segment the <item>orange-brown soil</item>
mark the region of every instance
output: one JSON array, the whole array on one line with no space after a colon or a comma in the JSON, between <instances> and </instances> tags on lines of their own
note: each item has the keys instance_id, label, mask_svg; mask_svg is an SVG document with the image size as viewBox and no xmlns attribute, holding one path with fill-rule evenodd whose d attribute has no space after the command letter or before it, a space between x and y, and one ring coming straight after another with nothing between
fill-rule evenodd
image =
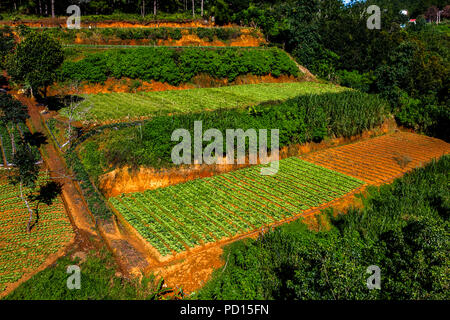
<instances>
[{"instance_id":1,"label":"orange-brown soil","mask_svg":"<svg viewBox=\"0 0 450 320\"><path fill-rule=\"evenodd\" d=\"M180 40L168 39L159 39L155 42L150 39L125 39L115 38L105 39L99 36L88 37L83 33L77 33L75 41L75 44L94 45L146 45L169 46L203 46L224 47L228 46L233 47L257 47L266 44L266 41L261 33L254 33L252 29L246 28L242 28L240 37L226 41L222 41L217 39L210 41L200 38L195 34L191 34L188 29L182 30L182 36Z\"/></svg>"},{"instance_id":2,"label":"orange-brown soil","mask_svg":"<svg viewBox=\"0 0 450 320\"><path fill-rule=\"evenodd\" d=\"M241 168L249 166L247 159L246 164L240 165L235 164L207 165L194 165L169 169L164 169L156 170L153 168L141 168L134 170L127 167L119 168L103 175L99 179L99 188L106 197L113 197L123 193L137 192L164 187L180 183L199 178L209 177L214 175L231 171ZM368 131L350 138L337 138L326 140L319 143L312 142L299 145L291 145L280 150L280 158L302 155L315 151L346 144L361 139L365 139L394 131L396 128L395 120L389 119L378 128Z\"/></svg>"},{"instance_id":3,"label":"orange-brown soil","mask_svg":"<svg viewBox=\"0 0 450 320\"><path fill-rule=\"evenodd\" d=\"M73 180L73 176L68 172L65 165L58 152L53 145L49 143L43 147L42 155L45 162L50 171L50 176L57 181L63 184L62 193L62 199L68 209L69 217L74 225L83 232L92 236L97 236L94 226L92 214L88 210L83 198L80 195L75 184L78 183ZM14 94L15 97L25 105L28 106L30 117L28 124L31 132L39 131L42 132L46 132L40 117L40 110L36 107L34 99L20 95Z\"/></svg>"},{"instance_id":4,"label":"orange-brown soil","mask_svg":"<svg viewBox=\"0 0 450 320\"><path fill-rule=\"evenodd\" d=\"M407 132L398 132L390 135L387 135L345 146L325 150L312 153L302 157L303 159L328 168L357 178L371 184L378 185L388 182L400 176L414 168L419 167L433 159L441 156L450 152L450 144L438 139Z\"/></svg>"},{"instance_id":5,"label":"orange-brown soil","mask_svg":"<svg viewBox=\"0 0 450 320\"><path fill-rule=\"evenodd\" d=\"M118 79L112 78L108 78L103 84L99 83L94 83L82 82L76 92L64 85L57 83L47 88L47 94L50 96L68 94L90 94L120 92L126 92L155 91L182 90L198 88L205 88L218 87L230 85L252 84L265 83L277 83L296 82L300 80L292 76L288 76L284 75L277 77L270 75L258 76L249 74L236 77L234 81L230 82L226 79L216 79L208 75L200 74L191 79L190 83L185 83L175 86L166 83L154 81L149 82L126 78ZM135 81L139 81L139 87L134 87Z\"/></svg>"}]
</instances>

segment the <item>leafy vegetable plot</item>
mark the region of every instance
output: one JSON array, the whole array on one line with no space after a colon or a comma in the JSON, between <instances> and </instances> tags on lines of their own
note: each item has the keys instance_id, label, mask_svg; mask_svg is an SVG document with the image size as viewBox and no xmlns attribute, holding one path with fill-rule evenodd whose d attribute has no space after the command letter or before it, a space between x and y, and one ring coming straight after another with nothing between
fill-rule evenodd
<instances>
[{"instance_id":1,"label":"leafy vegetable plot","mask_svg":"<svg viewBox=\"0 0 450 320\"><path fill-rule=\"evenodd\" d=\"M296 158L289 158L280 161L280 167L278 173L272 176L264 176L260 174L261 165L247 168L209 178L199 179L168 187L137 193L126 194L111 198L110 202L143 237L164 256L200 245L231 237L263 227L296 215L307 209L319 206L338 198L363 185L362 181Z\"/></svg>"},{"instance_id":2,"label":"leafy vegetable plot","mask_svg":"<svg viewBox=\"0 0 450 320\"><path fill-rule=\"evenodd\" d=\"M59 197L50 207L42 203L39 207L39 221L29 234L26 229L28 217L28 212L25 204L19 197L19 187L8 184L5 171L0 170L0 295L6 289L8 285L20 280L26 274L32 272L38 268L44 263L48 256L57 252L65 246L74 237L72 227L66 215L62 201ZM35 208L35 204L31 203L32 208ZM45 176L41 175L41 179Z\"/></svg>"},{"instance_id":3,"label":"leafy vegetable plot","mask_svg":"<svg viewBox=\"0 0 450 320\"><path fill-rule=\"evenodd\" d=\"M263 102L277 100L285 100L299 95L316 94L331 92L340 92L348 90L337 86L307 82L295 82L293 83L275 83L240 85L217 88L208 88L153 92L125 93L114 93L87 95L80 110L89 109L85 120L78 115L77 120L105 121L109 120L134 119L160 114L166 114L176 112L182 113L227 108L245 107ZM68 111L63 109L63 115Z\"/></svg>"}]
</instances>

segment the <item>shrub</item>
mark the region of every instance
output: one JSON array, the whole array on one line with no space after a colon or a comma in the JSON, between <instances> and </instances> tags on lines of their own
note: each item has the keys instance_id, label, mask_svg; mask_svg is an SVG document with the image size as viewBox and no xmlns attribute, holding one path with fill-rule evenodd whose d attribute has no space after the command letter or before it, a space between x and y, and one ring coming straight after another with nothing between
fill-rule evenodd
<instances>
[{"instance_id":1,"label":"shrub","mask_svg":"<svg viewBox=\"0 0 450 320\"><path fill-rule=\"evenodd\" d=\"M60 75L60 80L64 81L68 79L84 80L92 82L103 82L109 77L120 78L124 77L148 81L152 80L164 82L174 85L190 81L193 77L201 73L207 74L215 78L226 78L232 82L237 76L246 74L263 75L271 74L275 76L286 75L298 76L299 72L297 67L282 50L274 48L264 49L223 48L217 49L191 48L178 49L158 47L146 48L116 49L98 53L88 54L84 59L75 62L71 61L64 62Z\"/></svg>"},{"instance_id":2,"label":"shrub","mask_svg":"<svg viewBox=\"0 0 450 320\"><path fill-rule=\"evenodd\" d=\"M360 74L357 70L351 71L341 70L337 72L339 84L343 86L349 87L364 92L370 92L371 86L374 81L374 76L369 73Z\"/></svg>"}]
</instances>

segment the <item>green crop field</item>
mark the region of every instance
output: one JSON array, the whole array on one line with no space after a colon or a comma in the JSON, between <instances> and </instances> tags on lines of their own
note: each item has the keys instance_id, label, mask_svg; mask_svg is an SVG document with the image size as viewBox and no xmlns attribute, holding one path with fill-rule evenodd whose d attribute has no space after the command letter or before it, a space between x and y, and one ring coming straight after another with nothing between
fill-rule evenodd
<instances>
[{"instance_id":1,"label":"green crop field","mask_svg":"<svg viewBox=\"0 0 450 320\"><path fill-rule=\"evenodd\" d=\"M127 93L113 93L86 95L77 115L76 119L98 122L113 120L126 120L147 118L156 115L175 113L184 113L205 110L214 110L224 108L244 107L274 100L285 100L299 95L318 94L332 92L341 92L348 89L327 84L321 84L310 82L295 82L291 83L269 83L229 86L217 88L206 88L168 91ZM67 115L68 108L61 110L63 115ZM87 115L82 111L88 109Z\"/></svg>"},{"instance_id":2,"label":"green crop field","mask_svg":"<svg viewBox=\"0 0 450 320\"><path fill-rule=\"evenodd\" d=\"M294 216L307 209L320 206L342 196L364 184L362 181L293 157L281 160L278 173L272 176L264 176L260 174L261 165L247 168L209 178L199 179L168 187L137 193L126 194L111 198L110 202L143 237L164 256L200 245L226 238L257 229Z\"/></svg>"},{"instance_id":3,"label":"green crop field","mask_svg":"<svg viewBox=\"0 0 450 320\"><path fill-rule=\"evenodd\" d=\"M43 264L48 257L61 249L73 238L74 234L70 223L65 213L64 205L59 197L50 207L42 203L39 207L40 222L28 234L27 230L28 212L25 203L19 196L19 187L9 184L6 179L7 170L0 170L0 294L6 289L8 285L20 280L26 274L32 272ZM40 179L46 178L42 172ZM30 204L34 208L35 204Z\"/></svg>"}]
</instances>

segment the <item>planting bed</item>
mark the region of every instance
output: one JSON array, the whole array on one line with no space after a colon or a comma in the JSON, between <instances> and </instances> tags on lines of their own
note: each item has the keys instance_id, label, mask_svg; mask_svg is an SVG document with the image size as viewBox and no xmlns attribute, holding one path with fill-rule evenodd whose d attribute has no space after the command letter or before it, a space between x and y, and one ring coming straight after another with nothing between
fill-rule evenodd
<instances>
[{"instance_id":1,"label":"planting bed","mask_svg":"<svg viewBox=\"0 0 450 320\"><path fill-rule=\"evenodd\" d=\"M7 183L7 170L0 170L0 297L7 288L38 269L46 262L48 258L62 250L70 242L74 235L71 225L65 213L64 205L59 197L50 207L42 203L39 207L39 212L40 218L38 223L29 234L26 229L29 214L24 201L19 196L19 187ZM44 173L41 173L40 180L45 177ZM31 207L34 208L35 204L31 202Z\"/></svg>"},{"instance_id":2,"label":"planting bed","mask_svg":"<svg viewBox=\"0 0 450 320\"><path fill-rule=\"evenodd\" d=\"M80 111L90 108L85 117L76 116L76 120L102 122L116 120L142 119L158 114L179 113L228 108L244 107L274 100L285 100L299 95L316 94L331 92L341 92L347 89L332 85L309 82L294 82L290 83L269 83L229 86L217 88L206 88L168 91L127 93L113 93L86 95ZM67 109L61 109L62 116L67 114Z\"/></svg>"},{"instance_id":3,"label":"planting bed","mask_svg":"<svg viewBox=\"0 0 450 320\"><path fill-rule=\"evenodd\" d=\"M108 200L122 216L164 257L191 248L242 234L292 217L307 209L317 207L341 197L364 184L362 181L295 158L280 160L280 170L275 176L264 176L260 174L261 165L247 168L209 178L199 179L169 187L137 193L126 194Z\"/></svg>"},{"instance_id":4,"label":"planting bed","mask_svg":"<svg viewBox=\"0 0 450 320\"><path fill-rule=\"evenodd\" d=\"M303 159L325 167L357 178L371 184L379 185L387 182L395 178L416 167L421 166L433 158L438 158L443 155L450 153L450 144L438 139L416 134L405 132L399 132L391 135L387 135L353 144L320 151L312 153L303 157Z\"/></svg>"}]
</instances>

